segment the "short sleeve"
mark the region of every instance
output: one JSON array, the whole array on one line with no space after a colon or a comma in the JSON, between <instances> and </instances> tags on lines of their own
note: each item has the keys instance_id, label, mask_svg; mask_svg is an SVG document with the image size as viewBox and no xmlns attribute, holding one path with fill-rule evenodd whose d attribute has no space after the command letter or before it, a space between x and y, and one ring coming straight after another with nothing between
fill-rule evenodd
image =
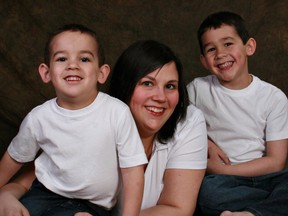
<instances>
[{"instance_id":1,"label":"short sleeve","mask_svg":"<svg viewBox=\"0 0 288 216\"><path fill-rule=\"evenodd\" d=\"M121 168L125 168L129 167L136 166L147 163L147 160L143 145L141 140L135 123L132 115L129 109L130 108L127 108L119 120L119 122L117 128L117 148L120 166Z\"/></svg>"},{"instance_id":2,"label":"short sleeve","mask_svg":"<svg viewBox=\"0 0 288 216\"><path fill-rule=\"evenodd\" d=\"M190 169L205 169L207 165L207 133L205 121L204 117L201 111L192 105L189 105L187 112L187 116L185 120L181 123L178 126L175 134L175 138L169 157L167 168Z\"/></svg>"},{"instance_id":3,"label":"short sleeve","mask_svg":"<svg viewBox=\"0 0 288 216\"><path fill-rule=\"evenodd\" d=\"M8 148L8 152L11 157L15 160L22 163L27 162L34 160L35 157L40 148L36 141L36 139L34 135L35 130L33 127L33 116L30 112L24 119L20 126L19 132L18 133L13 139L10 144Z\"/></svg>"}]
</instances>

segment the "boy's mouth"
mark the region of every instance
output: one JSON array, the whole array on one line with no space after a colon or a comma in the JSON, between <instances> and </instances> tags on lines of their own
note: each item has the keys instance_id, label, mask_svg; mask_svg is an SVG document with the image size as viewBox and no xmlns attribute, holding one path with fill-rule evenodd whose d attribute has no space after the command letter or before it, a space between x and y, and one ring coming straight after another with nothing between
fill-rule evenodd
<instances>
[{"instance_id":1,"label":"boy's mouth","mask_svg":"<svg viewBox=\"0 0 288 216\"><path fill-rule=\"evenodd\" d=\"M67 81L78 81L82 80L82 78L78 76L68 76L64 78L66 82Z\"/></svg>"},{"instance_id":2,"label":"boy's mouth","mask_svg":"<svg viewBox=\"0 0 288 216\"><path fill-rule=\"evenodd\" d=\"M222 70L226 70L231 68L233 64L233 62L231 61L227 61L227 62L220 64L217 65L218 68Z\"/></svg>"}]
</instances>

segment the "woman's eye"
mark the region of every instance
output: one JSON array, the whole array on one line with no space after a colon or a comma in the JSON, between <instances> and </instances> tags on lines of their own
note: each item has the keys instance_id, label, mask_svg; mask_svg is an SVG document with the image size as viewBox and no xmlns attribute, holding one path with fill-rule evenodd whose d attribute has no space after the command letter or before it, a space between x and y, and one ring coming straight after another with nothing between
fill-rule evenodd
<instances>
[{"instance_id":1,"label":"woman's eye","mask_svg":"<svg viewBox=\"0 0 288 216\"><path fill-rule=\"evenodd\" d=\"M144 81L143 80L142 85L147 86L152 86L153 85L151 81Z\"/></svg>"},{"instance_id":2,"label":"woman's eye","mask_svg":"<svg viewBox=\"0 0 288 216\"><path fill-rule=\"evenodd\" d=\"M173 84L170 84L166 85L166 88L173 90L173 89L177 89L177 87Z\"/></svg>"}]
</instances>

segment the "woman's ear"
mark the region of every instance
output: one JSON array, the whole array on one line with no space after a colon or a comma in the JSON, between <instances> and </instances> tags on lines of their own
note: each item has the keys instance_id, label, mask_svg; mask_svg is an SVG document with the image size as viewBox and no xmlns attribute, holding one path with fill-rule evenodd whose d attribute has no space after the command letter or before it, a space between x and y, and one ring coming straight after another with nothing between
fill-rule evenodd
<instances>
[{"instance_id":1,"label":"woman's ear","mask_svg":"<svg viewBox=\"0 0 288 216\"><path fill-rule=\"evenodd\" d=\"M45 64L43 63L39 65L38 70L39 73L43 82L46 83L50 82L51 81L51 77L49 71L49 67Z\"/></svg>"},{"instance_id":2,"label":"woman's ear","mask_svg":"<svg viewBox=\"0 0 288 216\"><path fill-rule=\"evenodd\" d=\"M98 82L101 84L104 84L106 81L110 73L110 68L108 64L105 64L101 66L99 72L98 78Z\"/></svg>"},{"instance_id":3,"label":"woman's ear","mask_svg":"<svg viewBox=\"0 0 288 216\"><path fill-rule=\"evenodd\" d=\"M247 56L251 56L255 53L256 49L256 40L253 38L249 38L248 41L247 40L245 47L246 45L246 52Z\"/></svg>"}]
</instances>

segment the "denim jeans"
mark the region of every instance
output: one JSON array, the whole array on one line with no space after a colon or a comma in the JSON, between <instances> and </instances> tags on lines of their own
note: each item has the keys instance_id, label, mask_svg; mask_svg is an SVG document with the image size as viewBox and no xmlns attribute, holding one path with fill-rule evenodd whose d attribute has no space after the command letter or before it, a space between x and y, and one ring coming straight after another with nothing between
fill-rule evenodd
<instances>
[{"instance_id":1,"label":"denim jeans","mask_svg":"<svg viewBox=\"0 0 288 216\"><path fill-rule=\"evenodd\" d=\"M20 200L24 206L29 210L30 216L74 216L75 213L80 212L87 212L95 216L111 216L109 211L86 200L76 199L67 198L50 191L47 189L36 179L33 183L30 190L23 196Z\"/></svg>"},{"instance_id":2,"label":"denim jeans","mask_svg":"<svg viewBox=\"0 0 288 216\"><path fill-rule=\"evenodd\" d=\"M252 213L256 216L288 216L288 169L283 171L261 176L253 177L247 177L224 175L207 175L204 179L199 194L196 215L208 216L218 215L225 210L236 211L248 211Z\"/></svg>"}]
</instances>

